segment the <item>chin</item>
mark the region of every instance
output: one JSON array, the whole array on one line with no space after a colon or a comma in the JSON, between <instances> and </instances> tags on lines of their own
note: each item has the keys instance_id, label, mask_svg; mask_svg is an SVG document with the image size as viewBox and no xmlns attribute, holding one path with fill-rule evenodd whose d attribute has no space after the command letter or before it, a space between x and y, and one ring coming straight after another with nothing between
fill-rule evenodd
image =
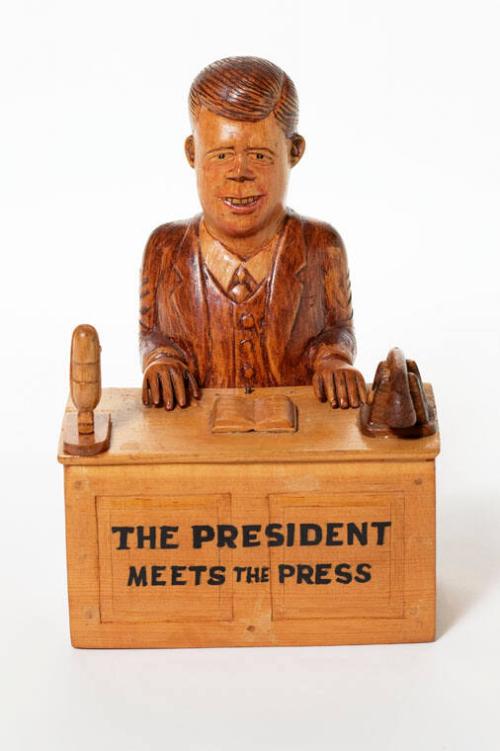
<instances>
[{"instance_id":1,"label":"chin","mask_svg":"<svg viewBox=\"0 0 500 751\"><path fill-rule=\"evenodd\" d=\"M220 225L223 230L228 236L237 237L243 237L250 236L257 233L265 226L265 222L259 221L252 221L245 217L236 217L234 222L226 222Z\"/></svg>"},{"instance_id":2,"label":"chin","mask_svg":"<svg viewBox=\"0 0 500 751\"><path fill-rule=\"evenodd\" d=\"M204 210L205 217L214 229L228 236L235 237L242 237L251 235L261 230L266 224L266 218L255 214L237 215L230 215L221 216L219 212L217 214Z\"/></svg>"}]
</instances>

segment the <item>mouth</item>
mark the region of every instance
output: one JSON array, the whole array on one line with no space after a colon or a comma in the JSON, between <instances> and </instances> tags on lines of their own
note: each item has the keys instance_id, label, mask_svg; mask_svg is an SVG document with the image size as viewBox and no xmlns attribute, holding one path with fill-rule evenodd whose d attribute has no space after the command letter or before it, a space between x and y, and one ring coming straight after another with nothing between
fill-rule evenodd
<instances>
[{"instance_id":1,"label":"mouth","mask_svg":"<svg viewBox=\"0 0 500 751\"><path fill-rule=\"evenodd\" d=\"M243 197L229 196L223 197L223 203L237 213L248 213L257 207L263 198L262 194Z\"/></svg>"}]
</instances>

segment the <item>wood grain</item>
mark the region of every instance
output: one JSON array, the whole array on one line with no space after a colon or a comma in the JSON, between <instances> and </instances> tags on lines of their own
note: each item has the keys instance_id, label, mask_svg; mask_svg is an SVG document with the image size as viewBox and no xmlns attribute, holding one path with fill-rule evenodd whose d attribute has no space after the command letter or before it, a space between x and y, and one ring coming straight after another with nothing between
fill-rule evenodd
<instances>
[{"instance_id":1,"label":"wood grain","mask_svg":"<svg viewBox=\"0 0 500 751\"><path fill-rule=\"evenodd\" d=\"M113 431L109 451L90 459L65 455L60 443L59 461L64 464L89 464L93 466L111 464L191 463L195 460L208 463L302 462L342 460L347 461L421 460L432 459L439 453L439 434L411 441L390 437L380 441L372 440L361 433L359 427L359 410L331 410L328 405L317 401L310 387L278 387L274 389L256 389L249 398L257 398L274 394L287 396L295 403L298 413L298 429L296 433L277 436L273 434L212 434L210 428L210 416L215 399L220 395L243 395L239 389L205 389L201 399L193 404L189 410L179 410L166 414L163 410L145 409L141 402L140 389L104 389L100 405L103 410L111 412L113 417ZM425 385L429 399L433 399L431 385ZM74 410L69 402L67 410Z\"/></svg>"},{"instance_id":2,"label":"wood grain","mask_svg":"<svg viewBox=\"0 0 500 751\"><path fill-rule=\"evenodd\" d=\"M72 337L70 363L70 387L71 397L77 413L65 414L62 431L63 450L68 454L79 456L91 456L107 450L109 446L111 430L111 419L109 413L93 414L101 399L101 379L100 356L101 349L97 332L93 325L81 324L74 329Z\"/></svg>"},{"instance_id":3,"label":"wood grain","mask_svg":"<svg viewBox=\"0 0 500 751\"><path fill-rule=\"evenodd\" d=\"M142 389L104 389L100 409L113 414L113 429L108 450L95 456L76 455L63 434L78 425L78 436L94 436L93 412L100 387L97 334L90 328L81 331L83 357L74 358L75 406L67 406L58 459L64 466L69 607L72 643L77 647L102 648L307 645L426 641L435 637L435 458L439 451L439 433L410 441L391 435L378 442L361 434L359 407L368 400L363 375L353 367L356 349L347 255L339 233L327 223L301 216L284 205L290 172L304 155L305 139L298 134L298 97L292 80L274 64L253 56L219 59L196 76L189 97L192 132L185 141L186 158L194 170L203 213L189 220L164 223L151 234L143 256L140 299L140 340L144 371ZM392 423L405 426L423 417L433 401L430 385L422 389L411 366L408 376L397 367L402 358L394 357L393 384L397 400L371 404ZM245 415L232 411L230 428L255 427L255 432L214 433L214 404L234 403L244 398ZM260 432L270 414L259 407L267 400L296 407L284 415L274 410L274 427L296 428L295 432Z\"/></svg>"},{"instance_id":4,"label":"wood grain","mask_svg":"<svg viewBox=\"0 0 500 751\"><path fill-rule=\"evenodd\" d=\"M400 348L392 348L385 361L379 362L371 390L368 394L367 402L360 407L360 427L365 434L376 437L396 436L400 438L413 439L431 435L436 432L436 423L435 406L432 400L427 397L416 362L412 360L406 360Z\"/></svg>"},{"instance_id":5,"label":"wood grain","mask_svg":"<svg viewBox=\"0 0 500 751\"><path fill-rule=\"evenodd\" d=\"M328 223L300 216L285 205L289 174L303 156L306 141L296 130L298 122L298 99L294 84L285 72L269 61L249 56L220 59L203 70L192 84L189 98L192 130L185 143L186 157L196 173L196 182L203 213L186 221L169 221L153 231L146 245L142 267L140 301L140 338L143 363L143 404L165 407L168 411L195 403L200 388L297 386L314 383L316 396L336 408L358 407L367 398L363 376L353 366L356 350L347 255L340 234Z\"/></svg>"},{"instance_id":6,"label":"wood grain","mask_svg":"<svg viewBox=\"0 0 500 751\"><path fill-rule=\"evenodd\" d=\"M111 419L109 413L92 413L92 419L93 429L92 433L80 433L79 428L78 416L74 413L70 412L65 415L62 431L63 450L66 454L74 456L93 456L107 450L110 444L111 430Z\"/></svg>"},{"instance_id":7,"label":"wood grain","mask_svg":"<svg viewBox=\"0 0 500 751\"><path fill-rule=\"evenodd\" d=\"M341 644L432 640L435 626L435 457L439 450L439 435L410 441L393 438L377 441L360 435L357 410L333 411L315 399L309 387L275 390L291 396L298 408L299 428L297 434L211 434L208 419L219 390L206 390L196 408L168 413L143 408L139 390L103 390L102 404L112 411L115 426L109 452L95 457L59 457L65 468L68 581L72 643L80 647L173 647ZM224 566L232 574L234 566L269 568L269 581L235 581L232 577L222 586L209 585L205 578L195 587L189 566ZM215 539L194 550L190 536L194 525L236 529L235 547L217 547ZM265 532L268 524L296 526L294 545L267 546ZM372 579L366 582L341 583L333 573L346 564L352 572L368 562ZM318 564L329 572L330 584L297 583L298 570L318 576ZM308 534L323 534L321 544L296 545L301 524L307 524ZM173 535L179 547L160 548L160 533L165 525L179 528ZM260 546L242 547L244 525L256 525ZM143 565L148 586L127 586L130 565L138 576ZM117 528L131 528L128 549L119 549ZM382 545L377 544L377 524L390 522ZM188 583L173 587L172 578L176 565ZM161 567L155 573L166 584L152 587L153 566ZM279 570L296 572L280 583ZM155 546L151 548L151 529L155 530ZM328 528L332 544L325 543ZM139 530L144 538L138 548Z\"/></svg>"}]
</instances>

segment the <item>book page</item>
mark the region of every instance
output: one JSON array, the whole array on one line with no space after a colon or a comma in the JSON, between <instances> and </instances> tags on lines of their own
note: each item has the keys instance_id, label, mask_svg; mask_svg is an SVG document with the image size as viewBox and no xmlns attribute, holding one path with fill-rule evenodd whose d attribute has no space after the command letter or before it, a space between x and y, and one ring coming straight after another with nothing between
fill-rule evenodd
<instances>
[{"instance_id":1,"label":"book page","mask_svg":"<svg viewBox=\"0 0 500 751\"><path fill-rule=\"evenodd\" d=\"M294 432L296 429L296 409L294 404L288 397L281 395L277 396L260 397L255 400L254 414L255 424L255 430L260 431L283 432Z\"/></svg>"},{"instance_id":2,"label":"book page","mask_svg":"<svg viewBox=\"0 0 500 751\"><path fill-rule=\"evenodd\" d=\"M223 396L217 398L214 404L211 415L211 428L212 432L247 432L255 429L254 424L254 400L231 395Z\"/></svg>"}]
</instances>

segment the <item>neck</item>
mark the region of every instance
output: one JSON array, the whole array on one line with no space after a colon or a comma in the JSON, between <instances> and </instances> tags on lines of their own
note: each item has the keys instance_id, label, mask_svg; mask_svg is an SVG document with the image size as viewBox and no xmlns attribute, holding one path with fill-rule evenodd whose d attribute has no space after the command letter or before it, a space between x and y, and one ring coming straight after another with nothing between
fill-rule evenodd
<instances>
[{"instance_id":1,"label":"neck","mask_svg":"<svg viewBox=\"0 0 500 751\"><path fill-rule=\"evenodd\" d=\"M266 246L271 243L281 230L285 217L285 212L283 208L276 217L260 230L249 236L235 236L226 234L218 228L214 228L204 215L203 219L206 228L210 235L223 245L233 254L239 257L243 260L247 260L258 253Z\"/></svg>"}]
</instances>

